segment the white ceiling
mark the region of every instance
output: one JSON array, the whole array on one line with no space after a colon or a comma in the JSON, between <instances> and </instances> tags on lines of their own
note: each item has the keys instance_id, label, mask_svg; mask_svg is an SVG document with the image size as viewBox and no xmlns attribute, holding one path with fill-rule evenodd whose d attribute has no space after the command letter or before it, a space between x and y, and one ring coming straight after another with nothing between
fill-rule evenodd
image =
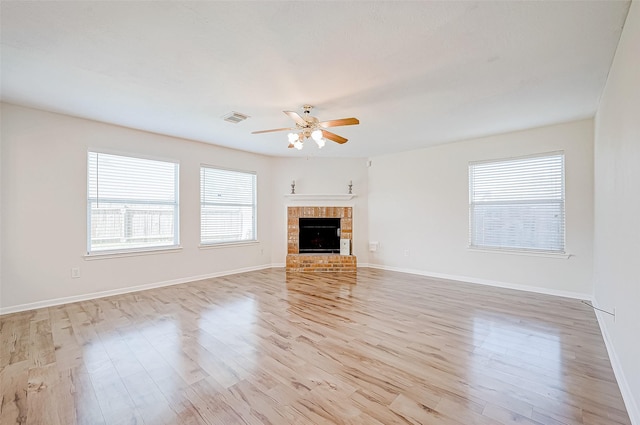
<instances>
[{"instance_id":1,"label":"white ceiling","mask_svg":"<svg viewBox=\"0 0 640 425\"><path fill-rule=\"evenodd\" d=\"M3 101L269 155L365 157L419 148L452 141L590 117L595 113L630 3L629 1L526 1L254 2L107 2L81 1L1 2L1 95ZM301 151L286 148L286 132L254 135L250 131L292 126L292 122L282 111L299 109L304 102L317 106L312 113L321 120L358 117L361 125L334 128L334 132L350 139L344 146L329 142L321 151L311 142ZM220 117L234 110L252 117L234 126Z\"/></svg>"}]
</instances>

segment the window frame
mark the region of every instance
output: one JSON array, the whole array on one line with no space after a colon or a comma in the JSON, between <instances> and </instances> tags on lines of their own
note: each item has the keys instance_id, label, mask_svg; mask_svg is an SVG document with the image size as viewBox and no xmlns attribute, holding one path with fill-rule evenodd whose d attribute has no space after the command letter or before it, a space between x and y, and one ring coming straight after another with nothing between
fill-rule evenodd
<instances>
[{"instance_id":1,"label":"window frame","mask_svg":"<svg viewBox=\"0 0 640 425\"><path fill-rule=\"evenodd\" d=\"M488 251L514 254L559 257L568 258L566 243L566 157L564 151L551 151L542 153L512 157L477 161L472 161L468 163L469 194L468 237L468 249L480 251ZM542 158L551 158L560 156L560 187L561 199L547 198L543 201L519 200L502 201L502 203L526 205L545 204L558 204L562 215L561 222L561 232L557 233L561 247L558 249L551 249L543 247L538 247L528 248L520 246L499 246L474 244L474 207L480 204L489 205L500 205L501 201L497 201L481 203L474 202L473 198L474 194L474 181L471 167L482 164L504 164L515 161Z\"/></svg>"},{"instance_id":2,"label":"window frame","mask_svg":"<svg viewBox=\"0 0 640 425\"><path fill-rule=\"evenodd\" d=\"M87 193L87 224L86 257L89 259L93 257L110 257L131 254L151 254L159 252L169 252L181 249L180 238L180 162L174 159L162 158L126 152L90 148L87 151L86 163L87 167L87 179L86 183ZM137 160L161 162L174 165L174 177L173 181L174 197L174 202L161 202L149 200L146 205L173 205L173 242L170 244L166 244L142 246L134 246L111 249L92 250L92 225L91 214L92 210L91 183L91 170L90 166L91 154L114 156ZM145 205L145 201L141 199L133 201L124 199L108 198L103 198L109 201L126 201L127 203Z\"/></svg>"},{"instance_id":3,"label":"window frame","mask_svg":"<svg viewBox=\"0 0 640 425\"><path fill-rule=\"evenodd\" d=\"M255 171L228 168L210 164L200 163L200 216L200 237L199 239L201 248L213 248L231 245L238 245L258 243L258 173ZM219 241L215 242L203 240L203 207L206 205L212 206L219 205L245 207L250 205L252 208L252 222L253 234L251 239L232 239ZM203 173L205 169L242 174L252 176L252 204L234 203L222 203L204 202L203 184L204 180Z\"/></svg>"}]
</instances>

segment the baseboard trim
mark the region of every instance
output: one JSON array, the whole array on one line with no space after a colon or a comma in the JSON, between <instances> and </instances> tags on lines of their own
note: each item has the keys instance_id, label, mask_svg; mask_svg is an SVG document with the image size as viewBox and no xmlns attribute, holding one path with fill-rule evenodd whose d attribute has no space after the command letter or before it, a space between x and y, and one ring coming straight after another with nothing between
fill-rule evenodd
<instances>
[{"instance_id":1,"label":"baseboard trim","mask_svg":"<svg viewBox=\"0 0 640 425\"><path fill-rule=\"evenodd\" d=\"M13 313L49 307L76 302L84 301L145 290L169 286L213 278L236 274L272 268L275 265L269 264L255 266L201 275L193 276L171 280L110 290L48 300L41 301L13 306L0 308L0 316Z\"/></svg>"},{"instance_id":2,"label":"baseboard trim","mask_svg":"<svg viewBox=\"0 0 640 425\"><path fill-rule=\"evenodd\" d=\"M606 318L603 313L594 309L596 316L604 341L615 376L626 408L631 421L632 425L640 425L640 410L636 403L632 392L623 370L604 321Z\"/></svg>"},{"instance_id":3,"label":"baseboard trim","mask_svg":"<svg viewBox=\"0 0 640 425\"><path fill-rule=\"evenodd\" d=\"M206 274L129 287L53 299L7 307L0 307L0 316L3 315L64 304L100 298L167 286L175 285L200 280L272 268L285 268L285 263L274 263ZM465 276L436 273L419 270L400 268L368 263L359 263L357 268L369 268L399 272L429 277L473 283L504 288L577 299L592 300L590 294L584 294L508 283Z\"/></svg>"},{"instance_id":4,"label":"baseboard trim","mask_svg":"<svg viewBox=\"0 0 640 425\"><path fill-rule=\"evenodd\" d=\"M514 284L492 280L475 278L467 276L438 273L420 270L400 268L374 264L368 264L369 268L406 273L441 279L451 280L463 282L523 291L562 297L583 300L593 300L590 294L544 288L526 285Z\"/></svg>"}]
</instances>

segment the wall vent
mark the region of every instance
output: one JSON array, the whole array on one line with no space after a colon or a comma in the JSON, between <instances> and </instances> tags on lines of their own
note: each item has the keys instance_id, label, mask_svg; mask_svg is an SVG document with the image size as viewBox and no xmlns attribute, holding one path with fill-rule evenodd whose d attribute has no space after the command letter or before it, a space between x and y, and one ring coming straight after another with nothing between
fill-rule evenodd
<instances>
[{"instance_id":1,"label":"wall vent","mask_svg":"<svg viewBox=\"0 0 640 425\"><path fill-rule=\"evenodd\" d=\"M233 111L221 117L226 121L229 122L236 124L249 118L249 116L244 114Z\"/></svg>"}]
</instances>

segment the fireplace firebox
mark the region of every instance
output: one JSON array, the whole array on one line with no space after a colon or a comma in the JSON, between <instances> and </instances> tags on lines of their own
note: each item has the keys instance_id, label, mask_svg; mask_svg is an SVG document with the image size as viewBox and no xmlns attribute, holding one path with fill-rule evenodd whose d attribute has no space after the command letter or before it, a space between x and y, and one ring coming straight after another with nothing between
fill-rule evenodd
<instances>
[{"instance_id":1,"label":"fireplace firebox","mask_svg":"<svg viewBox=\"0 0 640 425\"><path fill-rule=\"evenodd\" d=\"M299 253L340 253L340 218L299 218Z\"/></svg>"}]
</instances>

